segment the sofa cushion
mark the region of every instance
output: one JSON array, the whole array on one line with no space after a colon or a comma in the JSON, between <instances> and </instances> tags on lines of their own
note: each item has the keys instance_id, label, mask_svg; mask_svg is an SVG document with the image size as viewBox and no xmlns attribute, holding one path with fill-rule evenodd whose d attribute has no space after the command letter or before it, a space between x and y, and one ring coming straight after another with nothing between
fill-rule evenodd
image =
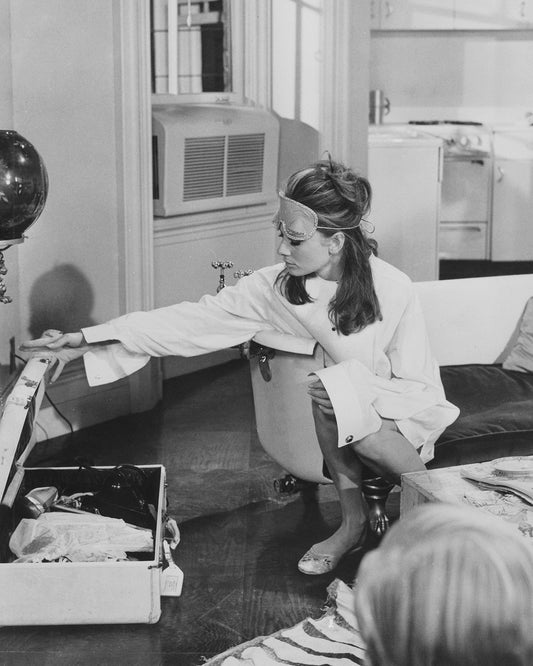
<instances>
[{"instance_id":1,"label":"sofa cushion","mask_svg":"<svg viewBox=\"0 0 533 666\"><path fill-rule=\"evenodd\" d=\"M515 370L533 373L533 297L528 300L520 322L518 339L503 362L502 367L509 370Z\"/></svg>"},{"instance_id":2,"label":"sofa cushion","mask_svg":"<svg viewBox=\"0 0 533 666\"><path fill-rule=\"evenodd\" d=\"M459 407L461 412L457 420L447 428L436 443L434 458L427 467L442 467L483 461L511 455L533 455L533 374L503 369L501 365L473 365L445 366L441 368L441 377L448 400Z\"/></svg>"}]
</instances>

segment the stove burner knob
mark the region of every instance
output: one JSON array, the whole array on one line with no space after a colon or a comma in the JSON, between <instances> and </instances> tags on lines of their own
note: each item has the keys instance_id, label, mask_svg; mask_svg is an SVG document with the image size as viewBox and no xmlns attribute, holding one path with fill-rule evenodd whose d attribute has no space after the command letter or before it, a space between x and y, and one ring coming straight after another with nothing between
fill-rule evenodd
<instances>
[{"instance_id":1,"label":"stove burner knob","mask_svg":"<svg viewBox=\"0 0 533 666\"><path fill-rule=\"evenodd\" d=\"M459 143L461 147L466 148L469 146L470 142L469 138L466 136L461 136L459 140Z\"/></svg>"}]
</instances>

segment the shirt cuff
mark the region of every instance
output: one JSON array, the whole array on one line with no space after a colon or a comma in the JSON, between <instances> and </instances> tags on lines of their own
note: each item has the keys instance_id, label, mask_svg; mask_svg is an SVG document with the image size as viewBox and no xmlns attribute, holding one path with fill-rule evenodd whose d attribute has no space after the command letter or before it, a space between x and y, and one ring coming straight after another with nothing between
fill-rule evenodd
<instances>
[{"instance_id":1,"label":"shirt cuff","mask_svg":"<svg viewBox=\"0 0 533 666\"><path fill-rule=\"evenodd\" d=\"M347 363L342 363L315 371L327 391L335 413L338 431L338 446L340 447L360 441L363 437L379 431L382 421L372 404L376 398L376 392L365 376L369 372L363 365L356 361L351 361Z\"/></svg>"},{"instance_id":2,"label":"shirt cuff","mask_svg":"<svg viewBox=\"0 0 533 666\"><path fill-rule=\"evenodd\" d=\"M88 344L116 339L116 336L112 326L108 322L103 324L95 325L94 326L82 328L81 331L85 339Z\"/></svg>"},{"instance_id":3,"label":"shirt cuff","mask_svg":"<svg viewBox=\"0 0 533 666\"><path fill-rule=\"evenodd\" d=\"M83 358L87 380L90 386L98 386L116 381L134 373L146 365L150 359L149 355L129 352L119 343L116 343L103 346L96 346L85 353Z\"/></svg>"}]
</instances>

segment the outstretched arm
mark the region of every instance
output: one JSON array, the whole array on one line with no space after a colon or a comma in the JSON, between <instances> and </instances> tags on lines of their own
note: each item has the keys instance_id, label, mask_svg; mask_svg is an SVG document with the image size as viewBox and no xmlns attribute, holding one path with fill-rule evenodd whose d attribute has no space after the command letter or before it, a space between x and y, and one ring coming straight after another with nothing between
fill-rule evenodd
<instances>
[{"instance_id":1,"label":"outstretched arm","mask_svg":"<svg viewBox=\"0 0 533 666\"><path fill-rule=\"evenodd\" d=\"M20 346L20 351L30 353L46 351L53 352L52 368L55 364L55 369L51 378L52 383L59 377L67 363L83 356L89 348L81 332L64 333L64 332L52 329L45 330L41 337L36 339L23 342Z\"/></svg>"}]
</instances>

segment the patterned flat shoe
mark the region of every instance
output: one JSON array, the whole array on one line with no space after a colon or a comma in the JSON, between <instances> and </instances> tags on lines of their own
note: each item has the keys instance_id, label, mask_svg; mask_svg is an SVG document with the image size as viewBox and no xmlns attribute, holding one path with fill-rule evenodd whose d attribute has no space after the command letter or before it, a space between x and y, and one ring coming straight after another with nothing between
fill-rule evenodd
<instances>
[{"instance_id":1,"label":"patterned flat shoe","mask_svg":"<svg viewBox=\"0 0 533 666\"><path fill-rule=\"evenodd\" d=\"M365 525L364 529L358 541L354 547L347 551L338 555L330 554L323 554L319 553L315 550L315 546L311 547L298 562L298 568L300 572L309 575L321 575L333 571L343 557L361 550L365 543L367 535L367 526Z\"/></svg>"}]
</instances>

